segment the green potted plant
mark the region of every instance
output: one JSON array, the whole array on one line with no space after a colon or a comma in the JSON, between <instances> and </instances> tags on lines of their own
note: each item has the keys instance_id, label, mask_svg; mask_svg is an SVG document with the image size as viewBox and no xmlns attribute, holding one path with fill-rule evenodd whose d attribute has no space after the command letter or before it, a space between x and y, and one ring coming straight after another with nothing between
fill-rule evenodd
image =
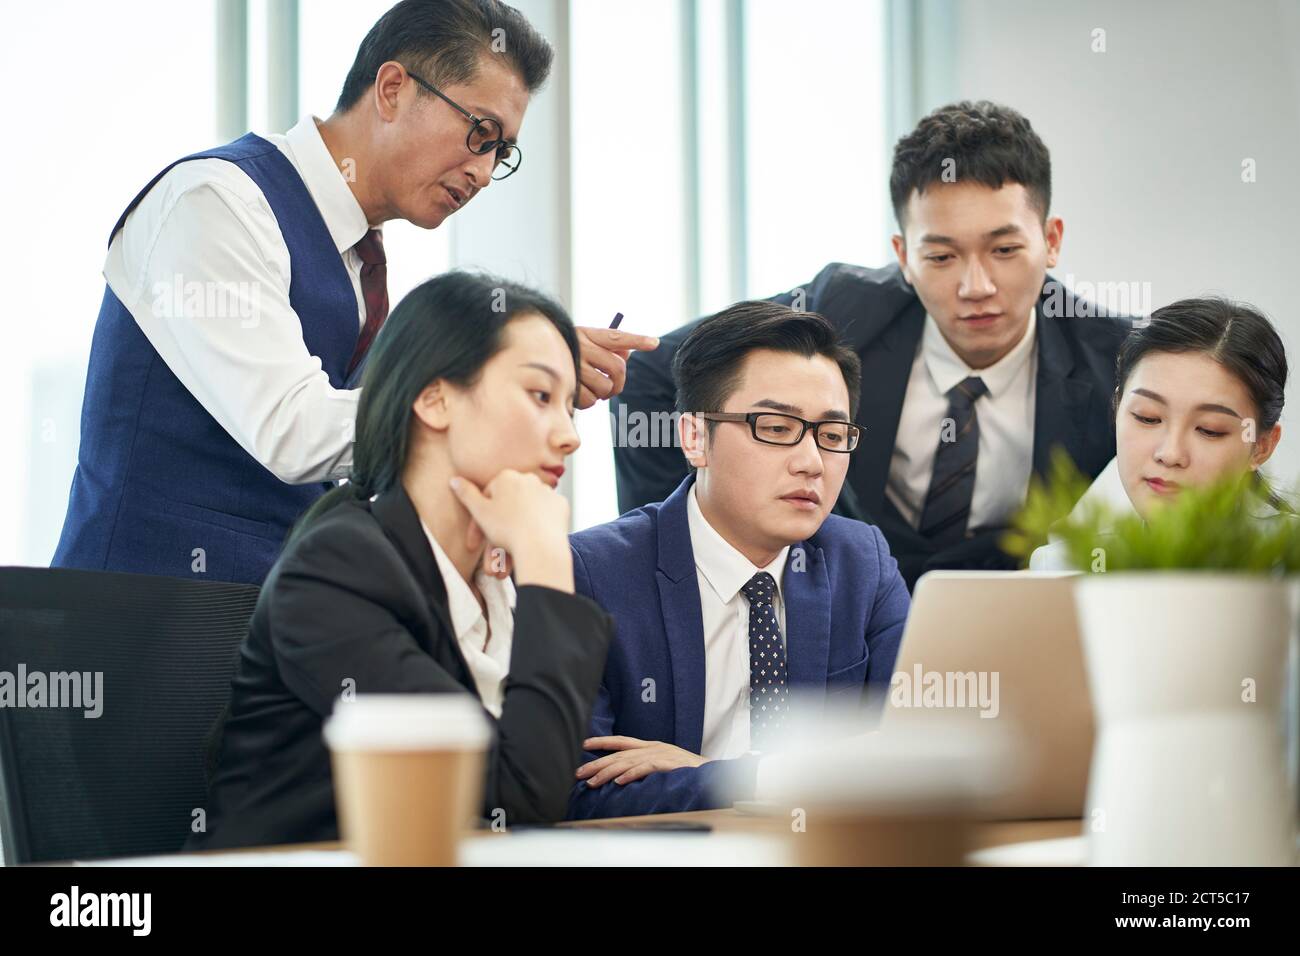
<instances>
[{"instance_id":1,"label":"green potted plant","mask_svg":"<svg viewBox=\"0 0 1300 956\"><path fill-rule=\"evenodd\" d=\"M1145 516L1094 501L1071 507L1088 483L1066 458L1057 457L1048 482L1035 482L1003 546L1021 557L1050 537L1082 574L1076 584L1076 601L1097 730L1087 801L1089 860L1098 865L1292 865L1296 858L1294 781L1287 765L1286 698L1293 684L1296 572L1300 570L1300 517L1274 509L1267 519L1258 514L1267 489L1251 477L1190 489Z\"/></svg>"}]
</instances>

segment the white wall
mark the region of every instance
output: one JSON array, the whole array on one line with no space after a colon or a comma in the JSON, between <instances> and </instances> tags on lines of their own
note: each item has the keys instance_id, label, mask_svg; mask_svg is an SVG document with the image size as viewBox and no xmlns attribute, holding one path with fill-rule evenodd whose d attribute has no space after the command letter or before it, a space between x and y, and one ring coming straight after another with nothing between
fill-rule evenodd
<instances>
[{"instance_id":1,"label":"white wall","mask_svg":"<svg viewBox=\"0 0 1300 956\"><path fill-rule=\"evenodd\" d=\"M1300 368L1300 314L1293 291L1300 262L1300 180L1300 5L1289 0L1142 0L1090 0L1086 3L1034 0L965 0L953 6L952 37L956 50L950 98L987 98L1014 106L1030 119L1053 153L1054 211L1066 221L1064 253L1058 274L1088 281L1149 282L1153 308L1181 297L1213 292L1252 302L1277 323L1296 370ZM1300 426L1282 440L1273 471L1280 480L1300 484ZM1294 372L1283 426L1300 422L1300 371ZM1257 182L1242 183L1242 161L1256 160ZM1106 52L1093 53L1093 29L1105 29Z\"/></svg>"}]
</instances>

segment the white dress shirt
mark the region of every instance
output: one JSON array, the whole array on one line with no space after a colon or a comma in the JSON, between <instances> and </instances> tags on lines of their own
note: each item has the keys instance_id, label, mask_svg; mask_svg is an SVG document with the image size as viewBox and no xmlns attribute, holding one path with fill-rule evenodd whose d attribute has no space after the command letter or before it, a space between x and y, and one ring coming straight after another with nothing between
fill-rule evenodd
<instances>
[{"instance_id":1,"label":"white dress shirt","mask_svg":"<svg viewBox=\"0 0 1300 956\"><path fill-rule=\"evenodd\" d=\"M1116 516L1136 513L1120 478L1117 458L1113 458L1076 503L1067 520L1077 519L1085 510L1099 504ZM1075 570L1069 560L1065 546L1058 536L1049 533L1049 542L1031 552L1029 567L1030 571L1062 571Z\"/></svg>"},{"instance_id":2,"label":"white dress shirt","mask_svg":"<svg viewBox=\"0 0 1300 956\"><path fill-rule=\"evenodd\" d=\"M446 588L452 625L461 651L465 659L485 708L495 717L501 718L505 679L509 670L513 632L513 611L516 601L516 592L510 579L499 579L480 571L474 580L487 608L487 616L468 585L427 527L421 522Z\"/></svg>"},{"instance_id":3,"label":"white dress shirt","mask_svg":"<svg viewBox=\"0 0 1300 956\"><path fill-rule=\"evenodd\" d=\"M1023 503L1032 469L1037 367L1036 314L1031 311L1028 327L1021 340L999 362L978 371L968 367L946 341L932 317L928 316L909 378L890 464L886 495L913 529L918 526L932 476L936 452L949 406L947 392L971 375L980 377L989 391L974 403L979 428L978 458L968 529L1003 525Z\"/></svg>"},{"instance_id":4,"label":"white dress shirt","mask_svg":"<svg viewBox=\"0 0 1300 956\"><path fill-rule=\"evenodd\" d=\"M289 304L290 256L273 212L261 190L237 165L217 158L183 162L169 171L140 202L112 241L104 267L105 280L172 372L241 447L283 481L301 483L345 477L351 464L353 427L360 390L334 390L318 358L307 352L300 319ZM357 300L359 328L365 321L358 255L352 248L369 230L365 214L324 144L313 116L307 116L286 134L267 136L301 175L326 224L351 279ZM171 290L192 284L226 303L218 315L170 317L157 306L160 299L184 300Z\"/></svg>"},{"instance_id":5,"label":"white dress shirt","mask_svg":"<svg viewBox=\"0 0 1300 956\"><path fill-rule=\"evenodd\" d=\"M750 751L750 706L749 601L740 590L755 574L766 570L777 582L774 608L785 643L785 623L782 576L789 552L787 545L766 568L756 567L713 528L701 512L693 485L688 494L688 527L696 565L701 603L705 656L705 702L701 755L710 759L732 759Z\"/></svg>"}]
</instances>

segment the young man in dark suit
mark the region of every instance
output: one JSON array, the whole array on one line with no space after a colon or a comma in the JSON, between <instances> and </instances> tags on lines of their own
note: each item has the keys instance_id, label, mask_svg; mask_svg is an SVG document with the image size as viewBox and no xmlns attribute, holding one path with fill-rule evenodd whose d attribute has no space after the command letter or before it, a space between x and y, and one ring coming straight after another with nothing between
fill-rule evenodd
<instances>
[{"instance_id":1,"label":"young man in dark suit","mask_svg":"<svg viewBox=\"0 0 1300 956\"><path fill-rule=\"evenodd\" d=\"M836 511L880 526L909 586L931 568L1014 568L997 543L1007 521L1023 501L1030 475L1045 473L1054 447L1063 448L1085 474L1095 477L1116 453L1110 407L1117 349L1132 323L1107 316L1047 276L1059 256L1064 222L1050 213L1051 172L1049 152L1025 118L1007 107L984 102L949 105L929 115L895 147L890 191L900 232L892 239L898 263L878 270L836 263L826 266L811 283L770 300L823 314L862 361L864 432ZM630 358L625 392L611 408L616 426L615 452L620 508L624 511L666 497L686 471L678 451L644 440L644 424L672 405L671 361L694 322L664 337L658 351Z\"/></svg>"},{"instance_id":2,"label":"young man in dark suit","mask_svg":"<svg viewBox=\"0 0 1300 956\"><path fill-rule=\"evenodd\" d=\"M889 683L909 603L907 590L881 533L870 525L830 514L858 446L859 362L823 317L770 302L741 303L696 327L676 352L678 435L692 472L664 502L636 510L611 523L572 535L575 592L588 596L613 616L616 628L585 746L589 761L579 768L568 814L581 818L703 809L762 794L772 767L761 754L785 722L836 704L860 708L868 691L881 695Z\"/></svg>"}]
</instances>

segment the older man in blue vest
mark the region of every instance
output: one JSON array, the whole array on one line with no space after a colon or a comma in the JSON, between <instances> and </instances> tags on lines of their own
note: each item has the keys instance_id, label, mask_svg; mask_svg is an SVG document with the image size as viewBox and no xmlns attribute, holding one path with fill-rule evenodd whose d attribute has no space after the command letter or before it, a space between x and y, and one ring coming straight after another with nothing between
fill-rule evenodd
<instances>
[{"instance_id":1,"label":"older man in blue vest","mask_svg":"<svg viewBox=\"0 0 1300 956\"><path fill-rule=\"evenodd\" d=\"M396 218L434 229L494 181L509 177L522 163L517 139L527 104L549 73L553 50L516 10L494 0L403 0L380 19L362 42L333 115L323 122L309 116L282 136L243 138L178 160L149 181L113 226L104 273L107 284L93 339L82 416L79 460L54 565L261 583L296 517L350 468L359 371L389 309L381 224ZM582 407L621 389L628 349L655 347L655 340L612 330L582 329Z\"/></svg>"}]
</instances>

